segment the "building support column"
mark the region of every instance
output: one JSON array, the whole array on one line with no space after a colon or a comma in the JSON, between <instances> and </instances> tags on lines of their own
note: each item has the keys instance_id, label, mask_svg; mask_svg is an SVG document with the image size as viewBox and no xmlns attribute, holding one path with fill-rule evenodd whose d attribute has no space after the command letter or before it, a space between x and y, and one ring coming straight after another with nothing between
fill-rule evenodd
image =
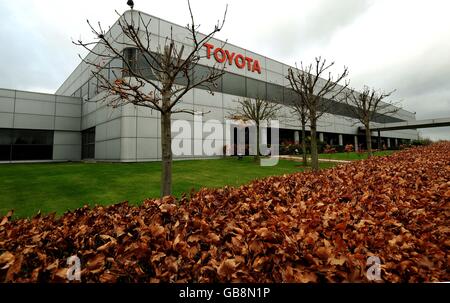
<instances>
[{"instance_id":1,"label":"building support column","mask_svg":"<svg viewBox=\"0 0 450 303\"><path fill-rule=\"evenodd\" d=\"M294 134L294 140L295 144L299 144L300 139L299 136L299 131L295 131Z\"/></svg>"},{"instance_id":2,"label":"building support column","mask_svg":"<svg viewBox=\"0 0 450 303\"><path fill-rule=\"evenodd\" d=\"M395 147L398 147L398 140L399 139L395 138Z\"/></svg>"},{"instance_id":3,"label":"building support column","mask_svg":"<svg viewBox=\"0 0 450 303\"><path fill-rule=\"evenodd\" d=\"M261 127L260 130L260 145L264 144L265 145L269 144L268 141L268 135L267 137L268 132L268 128L266 127Z\"/></svg>"},{"instance_id":4,"label":"building support column","mask_svg":"<svg viewBox=\"0 0 450 303\"><path fill-rule=\"evenodd\" d=\"M319 133L319 140L323 142L324 141L324 137L323 133Z\"/></svg>"},{"instance_id":5,"label":"building support column","mask_svg":"<svg viewBox=\"0 0 450 303\"><path fill-rule=\"evenodd\" d=\"M356 134L354 137L354 148L357 153L359 150L358 141L358 137Z\"/></svg>"},{"instance_id":6,"label":"building support column","mask_svg":"<svg viewBox=\"0 0 450 303\"><path fill-rule=\"evenodd\" d=\"M391 148L391 143L390 138L387 138L387 147L390 148Z\"/></svg>"},{"instance_id":7,"label":"building support column","mask_svg":"<svg viewBox=\"0 0 450 303\"><path fill-rule=\"evenodd\" d=\"M339 146L343 146L343 135L341 134L339 134L338 138L339 142Z\"/></svg>"}]
</instances>

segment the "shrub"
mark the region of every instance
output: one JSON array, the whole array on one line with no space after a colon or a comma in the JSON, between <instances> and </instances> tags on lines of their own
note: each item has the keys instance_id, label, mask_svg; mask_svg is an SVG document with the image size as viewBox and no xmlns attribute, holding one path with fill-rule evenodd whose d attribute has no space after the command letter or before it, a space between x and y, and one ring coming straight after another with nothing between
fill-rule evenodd
<instances>
[{"instance_id":1,"label":"shrub","mask_svg":"<svg viewBox=\"0 0 450 303\"><path fill-rule=\"evenodd\" d=\"M291 140L285 140L280 143L280 154L285 155L295 155L302 154L302 147L301 142L297 143ZM322 141L319 140L317 141L318 153L324 153L324 151L326 143ZM311 154L311 141L309 136L308 136L305 141L306 145L306 150L307 154Z\"/></svg>"},{"instance_id":2,"label":"shrub","mask_svg":"<svg viewBox=\"0 0 450 303\"><path fill-rule=\"evenodd\" d=\"M324 153L325 148L326 144L324 141L317 140L317 143L318 153Z\"/></svg>"},{"instance_id":3,"label":"shrub","mask_svg":"<svg viewBox=\"0 0 450 303\"><path fill-rule=\"evenodd\" d=\"M353 152L354 150L354 148L352 144L349 144L345 145L344 151L347 152Z\"/></svg>"},{"instance_id":4,"label":"shrub","mask_svg":"<svg viewBox=\"0 0 450 303\"><path fill-rule=\"evenodd\" d=\"M324 149L324 153L328 154L332 153L336 153L337 152L335 147L329 146L331 145L326 144Z\"/></svg>"},{"instance_id":5,"label":"shrub","mask_svg":"<svg viewBox=\"0 0 450 303\"><path fill-rule=\"evenodd\" d=\"M424 139L413 140L411 143L412 146L426 146L431 144L432 143L431 139L426 138Z\"/></svg>"},{"instance_id":6,"label":"shrub","mask_svg":"<svg viewBox=\"0 0 450 303\"><path fill-rule=\"evenodd\" d=\"M343 152L344 152L344 146L340 145L333 145L333 146L336 150L336 151L340 153Z\"/></svg>"},{"instance_id":7,"label":"shrub","mask_svg":"<svg viewBox=\"0 0 450 303\"><path fill-rule=\"evenodd\" d=\"M300 143L295 143L294 141L290 141L286 140L287 141L283 141L280 145L280 154L285 155L297 155L302 153L302 147Z\"/></svg>"}]
</instances>

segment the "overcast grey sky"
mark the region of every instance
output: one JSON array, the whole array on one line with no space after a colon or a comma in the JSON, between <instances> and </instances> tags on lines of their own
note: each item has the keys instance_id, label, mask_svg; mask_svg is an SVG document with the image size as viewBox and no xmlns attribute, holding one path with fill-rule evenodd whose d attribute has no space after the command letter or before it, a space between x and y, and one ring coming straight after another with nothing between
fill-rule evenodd
<instances>
[{"instance_id":1,"label":"overcast grey sky","mask_svg":"<svg viewBox=\"0 0 450 303\"><path fill-rule=\"evenodd\" d=\"M404 108L417 113L417 119L450 117L450 1L426 0L421 1L401 0L323 0L313 1L299 0L293 1L191 0L197 23L206 31L222 16L225 4L229 5L227 19L223 30L217 37L290 65L302 61L309 64L319 55L336 62L336 67L339 71L345 65L349 67L351 86L360 90L364 85L388 91L397 89L391 98L395 101L401 100ZM112 25L117 18L114 10L121 12L127 10L126 0L67 1L55 0L15 0L0 2L0 87L54 93L79 62L78 53L84 53L70 42L74 39L90 40L92 36L86 24L86 19L95 22L99 21L105 26ZM189 23L186 0L145 1L134 0L136 9L182 25ZM422 136L434 139L450 139L450 127L420 130Z\"/></svg>"}]
</instances>

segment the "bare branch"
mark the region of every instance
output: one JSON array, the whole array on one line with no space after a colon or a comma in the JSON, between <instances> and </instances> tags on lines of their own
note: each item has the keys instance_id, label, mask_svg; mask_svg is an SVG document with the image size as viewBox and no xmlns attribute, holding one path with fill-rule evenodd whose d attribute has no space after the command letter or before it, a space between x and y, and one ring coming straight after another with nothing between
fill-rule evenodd
<instances>
[{"instance_id":1,"label":"bare branch","mask_svg":"<svg viewBox=\"0 0 450 303\"><path fill-rule=\"evenodd\" d=\"M371 131L371 123L377 118L383 115L392 114L400 110L399 104L390 101L386 102L385 99L390 97L394 91L388 92L379 92L364 85L363 92L357 92L354 88L345 94L345 102L355 118L364 125L366 134L366 141L367 149L370 155L372 154Z\"/></svg>"},{"instance_id":2,"label":"bare branch","mask_svg":"<svg viewBox=\"0 0 450 303\"><path fill-rule=\"evenodd\" d=\"M298 113L302 124L302 131L305 127L306 121L309 119L311 131L311 149L313 169L318 171L317 137L316 139L317 122L320 117L325 113L329 111L331 104L330 100L334 100L344 92L348 85L347 81L341 87L339 84L348 74L348 70L345 66L342 73L337 75L336 79L333 78L329 70L334 64L334 62L329 63L320 57L316 57L314 64L310 64L305 67L301 61L300 69L296 66L295 70L289 67L287 78L291 87L298 96L293 102L292 108ZM324 78L325 72L328 72L328 76Z\"/></svg>"},{"instance_id":3,"label":"bare branch","mask_svg":"<svg viewBox=\"0 0 450 303\"><path fill-rule=\"evenodd\" d=\"M262 122L271 120L276 118L281 107L281 106L275 103L271 102L258 98L253 99L247 98L242 99L238 99L236 102L239 104L237 108L234 112L229 113L229 118L233 119L237 119L245 121L254 121L258 125Z\"/></svg>"}]
</instances>

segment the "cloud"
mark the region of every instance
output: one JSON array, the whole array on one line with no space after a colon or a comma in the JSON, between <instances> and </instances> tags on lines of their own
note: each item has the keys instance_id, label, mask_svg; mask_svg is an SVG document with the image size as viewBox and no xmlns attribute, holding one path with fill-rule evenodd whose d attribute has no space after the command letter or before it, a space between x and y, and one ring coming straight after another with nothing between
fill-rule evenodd
<instances>
[{"instance_id":1,"label":"cloud","mask_svg":"<svg viewBox=\"0 0 450 303\"><path fill-rule=\"evenodd\" d=\"M423 129L419 130L419 133L422 138L428 138L435 141L440 140L450 140L450 135L449 137L450 131L450 127L442 127L438 128L433 128Z\"/></svg>"},{"instance_id":2,"label":"cloud","mask_svg":"<svg viewBox=\"0 0 450 303\"><path fill-rule=\"evenodd\" d=\"M1 66L0 71L0 87L15 89L30 90L36 88L42 92L54 92L77 66L80 61L78 53L85 54L83 50L73 45L71 40L81 37L91 40L92 36L84 20L91 18L95 23L99 20L107 20L106 24L111 25L117 17L114 13L114 9L107 10L103 9L104 3L95 3L82 0L75 2L44 0L34 2L22 0L16 0L7 2L0 2L0 19L2 23L0 30L0 41L5 42L0 49Z\"/></svg>"},{"instance_id":3,"label":"cloud","mask_svg":"<svg viewBox=\"0 0 450 303\"><path fill-rule=\"evenodd\" d=\"M450 8L450 2L435 0L421 1L399 0L344 0L340 1L330 0L309 1L267 0L254 1L226 0L209 1L191 0L197 23L202 25L201 29L206 31L221 17L226 3L230 4L224 29L219 33L218 38L291 65L301 60L306 64L320 54L329 61L336 60L336 72L345 64L350 70L351 85L358 89L365 85L386 90L397 89L393 100L403 100L404 109L417 112L417 118L422 119L450 116L450 62L447 58L450 51L450 20L447 15ZM95 1L15 0L0 2L0 39L3 43L0 49L0 87L50 92L55 91L75 68L80 61L77 54L83 51L72 44L71 40L81 38L90 40L92 36L85 22L87 18L95 24L99 20L106 27L117 19L114 9L122 12L128 8L123 0ZM183 25L190 21L185 0L160 1L156 7L152 1L137 1L135 8L170 21ZM422 130L432 138L450 138L449 128Z\"/></svg>"},{"instance_id":4,"label":"cloud","mask_svg":"<svg viewBox=\"0 0 450 303\"><path fill-rule=\"evenodd\" d=\"M283 12L273 15L269 22L262 26L261 30L256 34L258 39L269 42L271 47L271 51L282 57L290 57L294 55L298 55L299 51L303 51L308 48L326 45L332 38L334 34L343 28L350 25L367 11L371 5L371 1L361 0L350 0L344 1L323 0L313 2L313 6L308 5L304 2L291 3L291 5L282 5Z\"/></svg>"},{"instance_id":5,"label":"cloud","mask_svg":"<svg viewBox=\"0 0 450 303\"><path fill-rule=\"evenodd\" d=\"M395 81L399 89L403 91L406 96L410 97L415 96L419 96L433 92L449 93L450 91L449 83L450 75L450 61L447 60L447 57L450 52L450 45L445 48L441 48L437 51L433 49L419 57L415 60L411 60L409 65L406 64L402 66L402 70L395 74L395 79L393 76L391 80Z\"/></svg>"},{"instance_id":6,"label":"cloud","mask_svg":"<svg viewBox=\"0 0 450 303\"><path fill-rule=\"evenodd\" d=\"M430 46L420 53L391 65L382 66L375 70L369 73L360 75L358 78L366 81L377 87L385 88L387 90L397 89L393 97L402 100L403 105L406 109L417 113L416 119L427 119L443 117L450 117L450 87L449 83L450 75L450 63L447 59L450 49L450 40L440 42L438 48L434 45ZM443 135L445 132L441 129L436 129L436 133ZM433 134L434 129L429 129L423 132L429 134ZM446 138L450 139L450 132L448 132Z\"/></svg>"},{"instance_id":7,"label":"cloud","mask_svg":"<svg viewBox=\"0 0 450 303\"><path fill-rule=\"evenodd\" d=\"M341 28L351 24L359 17L365 13L370 6L370 2L358 0L342 1L327 0L325 1L318 1L316 6L310 15L306 15L302 20L302 27L297 29L299 41L306 45L325 43L330 40L334 33L340 30Z\"/></svg>"},{"instance_id":8,"label":"cloud","mask_svg":"<svg viewBox=\"0 0 450 303\"><path fill-rule=\"evenodd\" d=\"M50 90L59 84L67 61L66 54L71 51L67 48L55 47L62 38L50 29L41 32L35 29L40 27L34 25L32 13L26 10L19 13L15 10L3 4L0 4L0 18L2 21L2 27L0 27L0 38L4 43L0 50L0 57L2 61L2 67L0 70L0 87L20 89L29 89L30 86L41 87L45 90Z\"/></svg>"}]
</instances>

